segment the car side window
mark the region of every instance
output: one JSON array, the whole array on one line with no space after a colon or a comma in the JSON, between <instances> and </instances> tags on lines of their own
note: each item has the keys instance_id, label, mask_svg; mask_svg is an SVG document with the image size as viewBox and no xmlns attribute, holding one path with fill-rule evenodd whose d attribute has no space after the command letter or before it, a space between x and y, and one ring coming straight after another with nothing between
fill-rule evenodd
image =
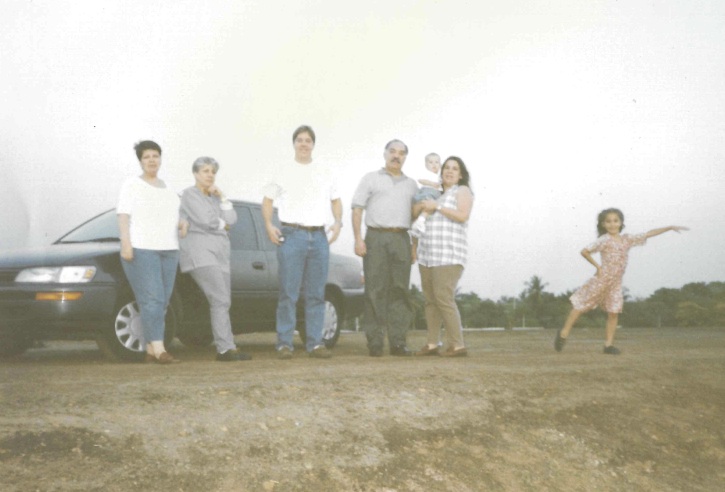
<instances>
[{"instance_id":1,"label":"car side window","mask_svg":"<svg viewBox=\"0 0 725 492\"><path fill-rule=\"evenodd\" d=\"M256 229L250 209L244 206L236 206L235 210L237 214L237 222L231 226L229 233L230 233L231 248L234 250L255 250L259 249Z\"/></svg>"}]
</instances>

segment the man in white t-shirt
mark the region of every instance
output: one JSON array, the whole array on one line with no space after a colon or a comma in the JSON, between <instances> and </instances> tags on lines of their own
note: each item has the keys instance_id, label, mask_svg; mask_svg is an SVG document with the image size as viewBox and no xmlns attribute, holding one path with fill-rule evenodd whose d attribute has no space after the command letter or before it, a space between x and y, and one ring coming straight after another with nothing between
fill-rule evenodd
<instances>
[{"instance_id":1,"label":"man in white t-shirt","mask_svg":"<svg viewBox=\"0 0 725 492\"><path fill-rule=\"evenodd\" d=\"M315 144L315 132L308 126L301 126L293 132L294 160L283 167L275 178L265 187L262 212L268 237L277 247L279 286L279 296L276 317L277 341L276 346L280 360L292 358L293 348L293 336L296 325L296 306L302 289L305 300L306 350L312 358L328 358L332 355L323 343L322 334L325 311L325 286L327 279L329 260L329 245L337 239L341 230L342 203L333 174L327 166L312 159L312 154ZM277 204L281 229L273 224L274 203ZM331 209L334 222L326 232L326 225Z\"/></svg>"}]
</instances>

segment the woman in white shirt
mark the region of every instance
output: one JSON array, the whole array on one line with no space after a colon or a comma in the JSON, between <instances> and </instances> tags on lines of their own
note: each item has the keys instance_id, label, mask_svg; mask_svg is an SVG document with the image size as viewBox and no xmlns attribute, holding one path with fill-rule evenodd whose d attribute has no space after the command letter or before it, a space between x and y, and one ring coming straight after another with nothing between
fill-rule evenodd
<instances>
[{"instance_id":1,"label":"woman in white shirt","mask_svg":"<svg viewBox=\"0 0 725 492\"><path fill-rule=\"evenodd\" d=\"M165 315L173 290L179 257L179 233L184 234L186 225L179 220L180 198L157 176L161 163L161 147L153 141L141 141L134 146L143 174L127 179L121 189L117 209L120 233L122 266L132 288L139 307L143 329L143 337L146 344L146 362L167 364L179 361L169 354L164 347Z\"/></svg>"}]
</instances>

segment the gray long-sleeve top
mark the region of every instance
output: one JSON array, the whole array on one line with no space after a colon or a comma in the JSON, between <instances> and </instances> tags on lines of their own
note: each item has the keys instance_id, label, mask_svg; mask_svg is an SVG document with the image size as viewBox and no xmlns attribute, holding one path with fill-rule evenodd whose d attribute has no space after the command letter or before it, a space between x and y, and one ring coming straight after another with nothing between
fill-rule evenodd
<instances>
[{"instance_id":1,"label":"gray long-sleeve top","mask_svg":"<svg viewBox=\"0 0 725 492\"><path fill-rule=\"evenodd\" d=\"M181 197L180 218L189 221L189 228L186 237L180 240L180 268L182 272L187 272L196 268L211 266L219 266L227 272L230 268L230 244L226 226L234 224L237 220L236 212L230 202L222 202L217 196L207 196L195 185L184 190Z\"/></svg>"}]
</instances>

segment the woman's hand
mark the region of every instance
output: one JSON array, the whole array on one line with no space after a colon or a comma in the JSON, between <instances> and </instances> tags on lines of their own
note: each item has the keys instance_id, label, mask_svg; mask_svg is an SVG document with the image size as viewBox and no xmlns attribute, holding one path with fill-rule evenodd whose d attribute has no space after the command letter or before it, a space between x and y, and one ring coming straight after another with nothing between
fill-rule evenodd
<instances>
[{"instance_id":1,"label":"woman's hand","mask_svg":"<svg viewBox=\"0 0 725 492\"><path fill-rule=\"evenodd\" d=\"M207 191L211 196L215 196L218 197L223 200L224 199L224 195L222 191L214 184L209 187Z\"/></svg>"},{"instance_id":2,"label":"woman's hand","mask_svg":"<svg viewBox=\"0 0 725 492\"><path fill-rule=\"evenodd\" d=\"M427 199L421 202L423 211L429 214L436 212L438 206L438 202L434 200L430 199Z\"/></svg>"},{"instance_id":3,"label":"woman's hand","mask_svg":"<svg viewBox=\"0 0 725 492\"><path fill-rule=\"evenodd\" d=\"M189 227L189 222L183 219L179 221L178 228L179 237L182 238L186 237Z\"/></svg>"}]
</instances>

